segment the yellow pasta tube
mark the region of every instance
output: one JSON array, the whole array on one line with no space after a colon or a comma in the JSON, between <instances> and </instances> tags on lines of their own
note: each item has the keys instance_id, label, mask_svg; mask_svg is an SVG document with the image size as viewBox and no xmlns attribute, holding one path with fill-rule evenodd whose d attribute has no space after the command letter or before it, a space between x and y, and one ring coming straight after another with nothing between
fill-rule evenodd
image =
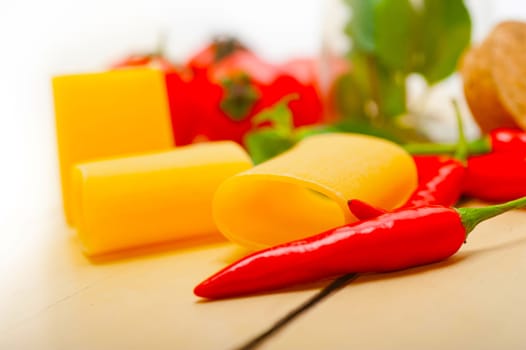
<instances>
[{"instance_id":1,"label":"yellow pasta tube","mask_svg":"<svg viewBox=\"0 0 526 350\"><path fill-rule=\"evenodd\" d=\"M56 127L64 212L68 223L74 226L71 204L71 168L77 163L86 162L111 157L172 149L174 145L163 72L150 69L133 69L84 74L57 76L52 79L55 110Z\"/></svg>"},{"instance_id":2,"label":"yellow pasta tube","mask_svg":"<svg viewBox=\"0 0 526 350\"><path fill-rule=\"evenodd\" d=\"M215 195L213 206L214 219L220 231L229 239L249 248L258 249L316 234L337 226L356 220L347 208L347 200L355 198L363 200L373 205L389 210L401 205L407 200L417 184L417 175L414 163L410 155L397 145L388 141L371 136L335 133L313 136L301 142L295 147L279 156L230 178L221 185Z\"/></svg>"},{"instance_id":3,"label":"yellow pasta tube","mask_svg":"<svg viewBox=\"0 0 526 350\"><path fill-rule=\"evenodd\" d=\"M165 152L111 159L79 164L73 168L73 215L83 249L87 255L94 255L171 240L175 240L218 232L212 218L212 198L219 185L227 178L252 166L249 157L239 145L229 141L192 145Z\"/></svg>"}]
</instances>

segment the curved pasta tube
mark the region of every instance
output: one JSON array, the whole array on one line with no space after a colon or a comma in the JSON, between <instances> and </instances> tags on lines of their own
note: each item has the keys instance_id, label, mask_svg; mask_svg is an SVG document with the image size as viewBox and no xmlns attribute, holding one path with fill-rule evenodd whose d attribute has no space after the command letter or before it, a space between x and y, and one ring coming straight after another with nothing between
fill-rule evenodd
<instances>
[{"instance_id":1,"label":"curved pasta tube","mask_svg":"<svg viewBox=\"0 0 526 350\"><path fill-rule=\"evenodd\" d=\"M227 179L219 188L214 198L213 213L215 221L220 231L231 240L252 249L258 249L312 235L356 220L347 208L347 199L360 199L375 206L389 210L401 205L407 200L417 184L417 172L411 156L399 146L383 139L364 135L335 133L313 136L301 142L297 146L277 157Z\"/></svg>"}]
</instances>

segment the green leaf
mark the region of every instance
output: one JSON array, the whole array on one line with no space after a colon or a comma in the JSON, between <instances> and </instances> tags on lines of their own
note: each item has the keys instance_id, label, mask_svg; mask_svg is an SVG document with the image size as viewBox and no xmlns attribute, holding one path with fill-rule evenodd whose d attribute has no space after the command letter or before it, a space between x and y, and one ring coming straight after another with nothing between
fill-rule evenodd
<instances>
[{"instance_id":1,"label":"green leaf","mask_svg":"<svg viewBox=\"0 0 526 350\"><path fill-rule=\"evenodd\" d=\"M295 139L299 141L312 136L322 134L337 132L342 132L338 126L330 124L326 124L324 125L304 126L296 129L295 134Z\"/></svg>"},{"instance_id":2,"label":"green leaf","mask_svg":"<svg viewBox=\"0 0 526 350\"><path fill-rule=\"evenodd\" d=\"M353 49L370 53L374 52L376 48L375 37L375 7L383 0L345 0L351 10L351 19L345 27L345 32L352 40Z\"/></svg>"},{"instance_id":3,"label":"green leaf","mask_svg":"<svg viewBox=\"0 0 526 350\"><path fill-rule=\"evenodd\" d=\"M287 150L295 144L297 139L295 133L293 122L293 115L288 105L289 101L299 98L295 93L284 97L279 101L273 105L259 112L252 120L255 129L251 131L245 136L244 143L254 163L258 164L278 155ZM270 126L259 127L259 125L266 122L271 122Z\"/></svg>"},{"instance_id":4,"label":"green leaf","mask_svg":"<svg viewBox=\"0 0 526 350\"><path fill-rule=\"evenodd\" d=\"M454 72L458 61L463 51L470 42L471 36L471 21L469 13L463 1L461 0L422 0L422 7L420 13L418 33L418 49L419 53L414 61L414 69L423 75L430 84L435 83L445 78Z\"/></svg>"},{"instance_id":5,"label":"green leaf","mask_svg":"<svg viewBox=\"0 0 526 350\"><path fill-rule=\"evenodd\" d=\"M268 128L249 133L245 137L244 143L254 163L255 164L259 164L280 154L295 145L295 141L291 138L287 137L272 129Z\"/></svg>"},{"instance_id":6,"label":"green leaf","mask_svg":"<svg viewBox=\"0 0 526 350\"><path fill-rule=\"evenodd\" d=\"M290 136L292 133L294 128L293 121L293 115L288 106L289 102L298 98L297 94L293 94L284 97L279 101L275 104L268 108L264 109L260 112L253 118L252 123L255 125L261 124L265 122L271 122L273 128L276 132L280 133L285 136Z\"/></svg>"},{"instance_id":7,"label":"green leaf","mask_svg":"<svg viewBox=\"0 0 526 350\"><path fill-rule=\"evenodd\" d=\"M413 32L415 32L416 12L410 0L385 0L379 2L376 8L374 20L376 25L375 37L376 49L376 53L381 63L386 67L393 70L407 72L409 71L411 58L414 48Z\"/></svg>"}]
</instances>

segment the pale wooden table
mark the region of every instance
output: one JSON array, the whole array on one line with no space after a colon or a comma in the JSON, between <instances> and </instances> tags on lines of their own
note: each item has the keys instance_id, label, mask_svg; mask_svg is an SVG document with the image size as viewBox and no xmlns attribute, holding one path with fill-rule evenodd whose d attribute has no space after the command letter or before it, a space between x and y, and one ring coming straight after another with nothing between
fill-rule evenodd
<instances>
[{"instance_id":1,"label":"pale wooden table","mask_svg":"<svg viewBox=\"0 0 526 350\"><path fill-rule=\"evenodd\" d=\"M2 228L0 246L1 285L0 290L0 349L73 349L77 350L160 349L228 349L240 344L313 294L326 283L271 294L214 302L201 302L191 293L194 285L223 266L241 252L229 243L210 240L199 245L179 248L175 245L144 251L140 254L107 261L90 261L81 254L73 232L64 225L59 211L52 210L41 215L14 217ZM526 212L515 211L491 220L475 230L459 254L445 262L396 273L361 277L302 316L265 344L262 349L478 349L526 349Z\"/></svg>"}]
</instances>

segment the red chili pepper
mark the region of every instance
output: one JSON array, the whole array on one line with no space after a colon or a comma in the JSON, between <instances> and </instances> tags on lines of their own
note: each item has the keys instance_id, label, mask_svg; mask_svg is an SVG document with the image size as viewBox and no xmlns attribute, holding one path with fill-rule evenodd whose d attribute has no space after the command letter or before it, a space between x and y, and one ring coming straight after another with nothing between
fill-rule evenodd
<instances>
[{"instance_id":1,"label":"red chili pepper","mask_svg":"<svg viewBox=\"0 0 526 350\"><path fill-rule=\"evenodd\" d=\"M461 195L465 171L465 167L463 163L457 159L446 156L413 156L417 168L418 176L418 186L403 207L415 207L429 205L435 205L452 206L457 202Z\"/></svg>"},{"instance_id":2,"label":"red chili pepper","mask_svg":"<svg viewBox=\"0 0 526 350\"><path fill-rule=\"evenodd\" d=\"M494 152L526 152L526 133L522 130L518 129L506 128L499 128L490 132L489 137L489 141L491 145L491 150Z\"/></svg>"},{"instance_id":3,"label":"red chili pepper","mask_svg":"<svg viewBox=\"0 0 526 350\"><path fill-rule=\"evenodd\" d=\"M482 155L472 156L467 160L467 169L464 178L463 193L469 196L484 200L496 202L515 199L526 195L526 133L522 130L510 128L499 128L491 131L486 137L468 144L467 151L471 153L482 153ZM452 145L437 144L439 145L428 144L430 145L408 145L407 149L414 152L426 153L436 151L444 151Z\"/></svg>"},{"instance_id":4,"label":"red chili pepper","mask_svg":"<svg viewBox=\"0 0 526 350\"><path fill-rule=\"evenodd\" d=\"M389 212L385 210L374 206L358 199L350 199L347 203L349 209L352 214L360 221L372 219Z\"/></svg>"},{"instance_id":5,"label":"red chili pepper","mask_svg":"<svg viewBox=\"0 0 526 350\"><path fill-rule=\"evenodd\" d=\"M467 147L462 123L459 109L457 103L453 102L456 113L459 132L459 140L456 146L456 153L454 157L442 155L422 156L413 156L417 171L418 179L418 186L407 201L400 208L408 208L432 205L440 205L448 207L453 206L458 200L462 193L464 178L466 170L464 163L466 157ZM384 211L361 201L352 200L348 202L348 206L352 213L360 220L371 218Z\"/></svg>"},{"instance_id":6,"label":"red chili pepper","mask_svg":"<svg viewBox=\"0 0 526 350\"><path fill-rule=\"evenodd\" d=\"M449 207L455 204L462 194L465 172L465 166L459 160L446 156L413 156L417 170L418 178L418 186L407 201L400 208L409 208L426 206L431 205L440 205ZM357 219L362 220L370 219L387 212L380 208L375 207L358 199L353 199L348 201L348 206L350 210Z\"/></svg>"},{"instance_id":7,"label":"red chili pepper","mask_svg":"<svg viewBox=\"0 0 526 350\"><path fill-rule=\"evenodd\" d=\"M454 205L458 200L462 193L466 169L462 162L456 159L446 156L413 156L417 170L418 178L418 186L409 198L400 208L410 208L427 206L432 205L439 205L449 207ZM352 214L359 220L366 220L388 212L380 208L375 207L358 199L353 199L348 201L348 206Z\"/></svg>"},{"instance_id":8,"label":"red chili pepper","mask_svg":"<svg viewBox=\"0 0 526 350\"><path fill-rule=\"evenodd\" d=\"M512 128L498 128L493 130L486 136L468 144L468 150L470 154L483 154L491 152L526 152L526 132L520 129Z\"/></svg>"},{"instance_id":9,"label":"red chili pepper","mask_svg":"<svg viewBox=\"0 0 526 350\"><path fill-rule=\"evenodd\" d=\"M469 158L464 185L464 193L469 196L488 201L503 201L521 197L526 195L526 153L517 153L510 152L506 153L491 153L483 155L475 156Z\"/></svg>"},{"instance_id":10,"label":"red chili pepper","mask_svg":"<svg viewBox=\"0 0 526 350\"><path fill-rule=\"evenodd\" d=\"M231 297L283 288L349 273L386 272L437 262L445 259L457 252L469 234L478 223L511 209L526 206L526 197L511 202L484 208L464 208L456 209L439 206L431 206L408 209L401 209L385 214L373 219L342 226L311 237L280 245L256 252L230 265L204 281L194 289L194 293L201 297L213 299Z\"/></svg>"},{"instance_id":11,"label":"red chili pepper","mask_svg":"<svg viewBox=\"0 0 526 350\"><path fill-rule=\"evenodd\" d=\"M407 208L429 205L442 205L448 207L453 206L458 200L462 193L462 189L465 173L465 162L467 155L467 145L460 110L457 102L453 100L452 102L455 112L458 130L458 141L456 145L455 154L453 157L440 155L432 156L413 156L418 174L418 186L409 199L403 206Z\"/></svg>"}]
</instances>

